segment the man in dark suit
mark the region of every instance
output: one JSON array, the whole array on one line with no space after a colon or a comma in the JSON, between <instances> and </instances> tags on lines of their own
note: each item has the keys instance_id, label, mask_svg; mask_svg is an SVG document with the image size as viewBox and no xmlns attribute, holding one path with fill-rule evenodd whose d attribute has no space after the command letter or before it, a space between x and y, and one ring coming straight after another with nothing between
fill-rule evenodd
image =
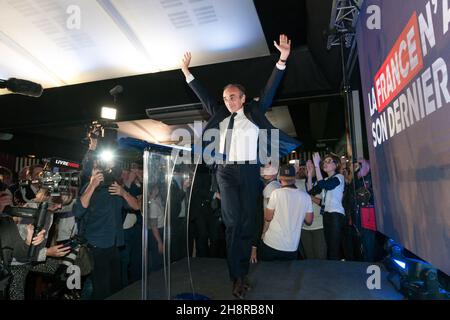
<instances>
[{"instance_id":1,"label":"man in dark suit","mask_svg":"<svg viewBox=\"0 0 450 320\"><path fill-rule=\"evenodd\" d=\"M257 210L258 199L261 195L258 186L260 164L265 162L264 153L271 149L271 157L276 159L290 152L301 144L272 126L265 116L268 109L271 105L277 88L283 76L287 59L290 53L290 40L284 35L280 35L279 43L274 41L274 45L280 52L280 57L265 87L258 100L253 100L246 104L245 88L238 84L228 84L223 91L223 99L225 106L217 103L193 76L189 70L191 55L188 51L182 61L182 70L190 87L196 94L211 117L203 130L203 142L213 135L219 150L215 150L215 160L220 153L216 175L221 196L223 221L226 227L227 259L230 276L233 282L232 294L240 299L244 298L249 286L246 280L249 268L252 242L255 231L255 217ZM279 134L274 144L270 143L272 136Z\"/></svg>"}]
</instances>

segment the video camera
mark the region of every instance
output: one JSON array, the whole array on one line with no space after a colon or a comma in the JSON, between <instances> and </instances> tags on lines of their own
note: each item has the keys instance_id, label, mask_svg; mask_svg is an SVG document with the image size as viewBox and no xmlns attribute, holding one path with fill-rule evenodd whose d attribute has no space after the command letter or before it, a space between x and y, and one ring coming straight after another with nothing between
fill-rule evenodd
<instances>
[{"instance_id":1,"label":"video camera","mask_svg":"<svg viewBox=\"0 0 450 320\"><path fill-rule=\"evenodd\" d=\"M112 121L102 120L97 120L92 122L89 126L87 130L87 136L85 141L89 142L90 139L97 139L97 144L100 145L107 144L105 145L110 145L114 144L117 139L117 133L118 125Z\"/></svg>"},{"instance_id":2,"label":"video camera","mask_svg":"<svg viewBox=\"0 0 450 320\"><path fill-rule=\"evenodd\" d=\"M45 160L45 164L42 172L37 177L35 180L24 180L20 182L21 187L31 184L36 184L41 188L48 190L50 197L59 196L63 194L70 194L70 187L79 187L80 183L81 165L77 163L54 157L50 159Z\"/></svg>"},{"instance_id":3,"label":"video camera","mask_svg":"<svg viewBox=\"0 0 450 320\"><path fill-rule=\"evenodd\" d=\"M87 139L96 139L97 141L96 147L93 159L96 161L96 168L102 172L104 176L104 181L101 186L108 187L114 182L119 180L120 173L114 166L115 151L117 150L117 133L118 125L112 121L104 120L98 120L92 122L87 131Z\"/></svg>"}]
</instances>

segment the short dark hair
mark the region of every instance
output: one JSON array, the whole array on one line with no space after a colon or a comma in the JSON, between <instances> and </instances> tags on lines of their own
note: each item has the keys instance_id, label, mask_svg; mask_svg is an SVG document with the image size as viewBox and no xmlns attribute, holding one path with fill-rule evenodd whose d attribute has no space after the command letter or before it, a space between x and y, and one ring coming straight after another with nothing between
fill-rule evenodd
<instances>
[{"instance_id":1,"label":"short dark hair","mask_svg":"<svg viewBox=\"0 0 450 320\"><path fill-rule=\"evenodd\" d=\"M223 88L223 92L224 91L229 88L235 87L236 88L241 92L241 96L244 95L246 95L246 90L244 86L240 84L232 83L231 83L227 85Z\"/></svg>"}]
</instances>

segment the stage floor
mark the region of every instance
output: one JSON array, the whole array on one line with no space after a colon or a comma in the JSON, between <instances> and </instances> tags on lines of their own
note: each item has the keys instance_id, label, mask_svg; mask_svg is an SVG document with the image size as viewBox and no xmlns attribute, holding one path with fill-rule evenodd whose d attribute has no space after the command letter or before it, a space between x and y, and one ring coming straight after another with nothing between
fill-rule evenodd
<instances>
[{"instance_id":1,"label":"stage floor","mask_svg":"<svg viewBox=\"0 0 450 320\"><path fill-rule=\"evenodd\" d=\"M289 262L259 262L251 267L249 277L253 289L247 293L246 299L251 300L398 300L403 298L387 280L387 274L381 265L381 289L368 290L366 283L372 273L368 274L367 269L370 263L320 260L297 260ZM235 300L231 293L231 283L228 276L226 260L222 259L202 258L192 258L191 263L192 275L195 291L214 300ZM173 297L179 294L191 292L186 258L171 265L171 289L170 296ZM149 299L168 299L168 293L165 289L164 282L164 275L163 270L150 274L150 282ZM137 300L141 298L141 282L139 281L108 298L114 300Z\"/></svg>"}]
</instances>

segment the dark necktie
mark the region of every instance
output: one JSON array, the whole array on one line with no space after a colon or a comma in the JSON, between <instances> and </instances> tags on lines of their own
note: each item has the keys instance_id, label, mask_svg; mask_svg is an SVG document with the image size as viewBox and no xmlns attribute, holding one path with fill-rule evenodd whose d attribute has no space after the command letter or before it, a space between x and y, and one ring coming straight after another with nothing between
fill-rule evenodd
<instances>
[{"instance_id":1,"label":"dark necktie","mask_svg":"<svg viewBox=\"0 0 450 320\"><path fill-rule=\"evenodd\" d=\"M231 144L232 136L232 132L234 125L234 120L237 113L232 113L227 129L225 137L225 141L224 150L225 159L228 160Z\"/></svg>"}]
</instances>

